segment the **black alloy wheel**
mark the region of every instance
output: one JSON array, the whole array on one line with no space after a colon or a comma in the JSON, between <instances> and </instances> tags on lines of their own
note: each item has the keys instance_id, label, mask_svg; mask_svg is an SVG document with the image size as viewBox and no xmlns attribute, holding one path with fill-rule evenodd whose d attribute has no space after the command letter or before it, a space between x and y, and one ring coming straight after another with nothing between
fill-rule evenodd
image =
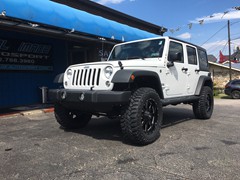
<instances>
[{"instance_id":1,"label":"black alloy wheel","mask_svg":"<svg viewBox=\"0 0 240 180\"><path fill-rule=\"evenodd\" d=\"M70 110L66 108L60 104L55 104L55 108L54 113L55 113L55 117L58 123L65 129L75 129L82 128L86 126L90 120L92 115L87 113L84 113L76 111Z\"/></svg>"},{"instance_id":2,"label":"black alloy wheel","mask_svg":"<svg viewBox=\"0 0 240 180\"><path fill-rule=\"evenodd\" d=\"M156 102L152 99L148 99L145 103L144 105L142 114L142 118L141 123L142 121L142 127L145 133L152 133L156 127L157 122L158 118L158 108Z\"/></svg>"},{"instance_id":3,"label":"black alloy wheel","mask_svg":"<svg viewBox=\"0 0 240 180\"><path fill-rule=\"evenodd\" d=\"M138 145L146 145L151 143L155 141L159 138L160 134L160 130L162 121L162 104L159 96L155 90L151 88L144 87L136 90L132 95L130 99L130 103L121 119L121 127L123 135L125 140L133 144Z\"/></svg>"},{"instance_id":4,"label":"black alloy wheel","mask_svg":"<svg viewBox=\"0 0 240 180\"><path fill-rule=\"evenodd\" d=\"M193 111L196 118L201 119L207 119L211 118L213 112L214 104L213 91L210 87L206 86L203 86L198 100L193 103Z\"/></svg>"}]
</instances>

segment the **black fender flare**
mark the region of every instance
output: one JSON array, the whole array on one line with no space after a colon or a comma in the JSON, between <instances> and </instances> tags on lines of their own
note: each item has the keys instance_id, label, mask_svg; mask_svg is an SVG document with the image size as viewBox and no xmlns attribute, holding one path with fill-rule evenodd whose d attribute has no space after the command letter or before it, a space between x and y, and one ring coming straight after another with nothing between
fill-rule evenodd
<instances>
[{"instance_id":1,"label":"black fender flare","mask_svg":"<svg viewBox=\"0 0 240 180\"><path fill-rule=\"evenodd\" d=\"M60 73L62 74L58 74L54 79L54 83L63 83L64 73Z\"/></svg>"},{"instance_id":2,"label":"black fender flare","mask_svg":"<svg viewBox=\"0 0 240 180\"><path fill-rule=\"evenodd\" d=\"M195 95L200 95L201 90L204 85L206 85L210 87L212 90L213 88L213 82L211 77L209 76L200 76L200 78L199 78L197 86L195 91Z\"/></svg>"},{"instance_id":3,"label":"black fender flare","mask_svg":"<svg viewBox=\"0 0 240 180\"><path fill-rule=\"evenodd\" d=\"M125 70L120 70L115 73L113 77L111 82L114 83L134 83L134 80L140 77L152 77L157 79L157 83L156 81L157 87L160 91L161 92L158 92L161 98L163 98L163 94L161 85L161 81L157 73L152 71L143 70L127 69L128 70L123 69Z\"/></svg>"}]
</instances>

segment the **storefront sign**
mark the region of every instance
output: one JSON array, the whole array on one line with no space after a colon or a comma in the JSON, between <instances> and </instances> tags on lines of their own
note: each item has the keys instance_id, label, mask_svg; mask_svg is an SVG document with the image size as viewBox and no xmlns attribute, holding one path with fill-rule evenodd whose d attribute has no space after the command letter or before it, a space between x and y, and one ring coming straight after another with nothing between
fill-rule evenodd
<instances>
[{"instance_id":1,"label":"storefront sign","mask_svg":"<svg viewBox=\"0 0 240 180\"><path fill-rule=\"evenodd\" d=\"M53 69L52 50L52 46L47 44L34 43L30 42L22 41L17 40L0 38L0 70L21 70L52 71Z\"/></svg>"},{"instance_id":2,"label":"storefront sign","mask_svg":"<svg viewBox=\"0 0 240 180\"><path fill-rule=\"evenodd\" d=\"M110 53L110 51L108 50L99 50L98 55L101 60L102 61L106 61Z\"/></svg>"}]
</instances>

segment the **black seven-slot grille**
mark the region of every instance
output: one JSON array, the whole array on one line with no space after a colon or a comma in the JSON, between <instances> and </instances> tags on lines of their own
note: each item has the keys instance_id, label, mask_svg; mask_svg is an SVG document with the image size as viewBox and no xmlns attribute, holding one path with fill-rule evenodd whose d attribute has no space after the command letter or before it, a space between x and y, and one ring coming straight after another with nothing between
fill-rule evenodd
<instances>
[{"instance_id":1,"label":"black seven-slot grille","mask_svg":"<svg viewBox=\"0 0 240 180\"><path fill-rule=\"evenodd\" d=\"M87 68L89 69L84 69L74 70L73 74L72 85L75 86L98 86L99 84L100 78L101 68Z\"/></svg>"}]
</instances>

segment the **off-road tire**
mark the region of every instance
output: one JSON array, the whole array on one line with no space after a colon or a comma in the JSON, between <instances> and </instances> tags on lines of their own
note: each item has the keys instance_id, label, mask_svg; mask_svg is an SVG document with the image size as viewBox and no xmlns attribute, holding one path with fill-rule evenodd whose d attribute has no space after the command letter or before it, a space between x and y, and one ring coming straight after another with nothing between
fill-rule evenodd
<instances>
[{"instance_id":1,"label":"off-road tire","mask_svg":"<svg viewBox=\"0 0 240 180\"><path fill-rule=\"evenodd\" d=\"M121 120L121 127L124 139L128 142L138 145L146 145L152 143L160 137L160 131L162 120L162 104L159 96L154 89L150 88L138 88L132 95L130 99L130 103L123 116Z\"/></svg>"},{"instance_id":2,"label":"off-road tire","mask_svg":"<svg viewBox=\"0 0 240 180\"><path fill-rule=\"evenodd\" d=\"M92 115L90 114L82 113L74 111L69 110L64 107L60 104L55 104L54 108L56 109L54 111L57 122L65 129L75 129L82 128L86 126L90 120Z\"/></svg>"},{"instance_id":3,"label":"off-road tire","mask_svg":"<svg viewBox=\"0 0 240 180\"><path fill-rule=\"evenodd\" d=\"M213 96L213 92L211 88L207 86L203 86L198 101L194 102L193 105L193 111L196 118L201 119L209 119L211 117L213 110L214 101Z\"/></svg>"},{"instance_id":4,"label":"off-road tire","mask_svg":"<svg viewBox=\"0 0 240 180\"><path fill-rule=\"evenodd\" d=\"M240 99L240 91L236 90L233 90L231 93L231 97L234 99Z\"/></svg>"}]
</instances>

